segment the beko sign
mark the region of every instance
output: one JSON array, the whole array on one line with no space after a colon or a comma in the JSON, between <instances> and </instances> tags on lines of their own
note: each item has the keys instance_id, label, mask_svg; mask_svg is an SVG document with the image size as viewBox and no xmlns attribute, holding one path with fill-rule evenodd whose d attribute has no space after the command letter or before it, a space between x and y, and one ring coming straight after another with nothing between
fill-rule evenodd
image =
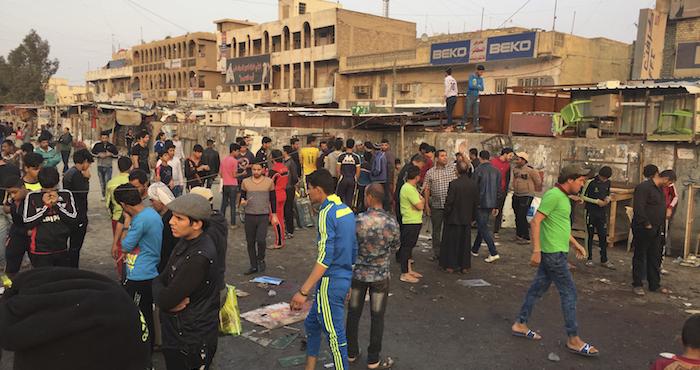
<instances>
[{"instance_id":1,"label":"beko sign","mask_svg":"<svg viewBox=\"0 0 700 370\"><path fill-rule=\"evenodd\" d=\"M521 58L531 58L535 56L535 49L536 33L533 32L491 37L486 40L486 49L485 58L479 61L503 60ZM463 40L451 42L432 44L430 63L434 65L457 64L466 64L470 63L470 48L471 40Z\"/></svg>"}]
</instances>

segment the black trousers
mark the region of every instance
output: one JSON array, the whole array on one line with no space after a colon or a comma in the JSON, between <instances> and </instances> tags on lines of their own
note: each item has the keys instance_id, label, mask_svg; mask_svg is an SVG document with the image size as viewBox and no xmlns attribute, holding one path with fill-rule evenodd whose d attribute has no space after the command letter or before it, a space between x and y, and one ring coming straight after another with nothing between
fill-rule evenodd
<instances>
[{"instance_id":1,"label":"black trousers","mask_svg":"<svg viewBox=\"0 0 700 370\"><path fill-rule=\"evenodd\" d=\"M647 279L649 286L649 290L654 291L660 288L660 267L662 256L662 227L653 227L650 229L636 226L632 227L633 237L632 243L634 248L633 263L633 287L639 287L643 286L643 280Z\"/></svg>"},{"instance_id":2,"label":"black trousers","mask_svg":"<svg viewBox=\"0 0 700 370\"><path fill-rule=\"evenodd\" d=\"M194 351L171 349L163 349L163 353L165 360L167 370L206 370L210 369L211 364L215 355L217 348L217 343L204 345L199 349Z\"/></svg>"},{"instance_id":3,"label":"black trousers","mask_svg":"<svg viewBox=\"0 0 700 370\"><path fill-rule=\"evenodd\" d=\"M31 263L33 268L46 267L71 267L70 260L69 256L67 251L57 252L59 253L47 254L36 254L30 253L29 255Z\"/></svg>"},{"instance_id":4,"label":"black trousers","mask_svg":"<svg viewBox=\"0 0 700 370\"><path fill-rule=\"evenodd\" d=\"M587 231L588 260L593 260L593 254L594 234L597 233L600 252L601 263L605 263L608 261L607 252L607 222L605 214L600 215L587 213L586 217Z\"/></svg>"},{"instance_id":5,"label":"black trousers","mask_svg":"<svg viewBox=\"0 0 700 370\"><path fill-rule=\"evenodd\" d=\"M461 271L462 270L471 268L471 256L470 252L471 242L471 229L470 225L455 225L445 223L443 230L443 235L441 243L439 265L443 268Z\"/></svg>"},{"instance_id":6,"label":"black trousers","mask_svg":"<svg viewBox=\"0 0 700 370\"><path fill-rule=\"evenodd\" d=\"M368 289L370 296L370 312L371 316L370 337L370 342L367 353L367 364L374 364L380 361L380 354L382 346L382 340L384 328L384 316L388 302L389 284L389 279L375 282L364 282L354 279L351 283L350 298L348 306L348 312L346 324L346 328L349 357L357 357L359 353L358 337L359 327L359 323L364 307L365 299Z\"/></svg>"},{"instance_id":7,"label":"black trousers","mask_svg":"<svg viewBox=\"0 0 700 370\"><path fill-rule=\"evenodd\" d=\"M512 200L512 207L515 215L516 231L516 235L524 239L528 240L530 239L529 224L527 221L527 214L531 205L533 198L532 196L519 196L513 195Z\"/></svg>"},{"instance_id":8,"label":"black trousers","mask_svg":"<svg viewBox=\"0 0 700 370\"><path fill-rule=\"evenodd\" d=\"M340 197L343 203L352 208L354 208L353 203L356 185L354 178L350 177L341 177L336 190L336 194Z\"/></svg>"},{"instance_id":9,"label":"black trousers","mask_svg":"<svg viewBox=\"0 0 700 370\"><path fill-rule=\"evenodd\" d=\"M497 216L495 216L494 225L494 234L499 233L502 224L503 214L503 210L507 194L505 193L501 194L500 191L497 198L498 204L498 209L499 211Z\"/></svg>"},{"instance_id":10,"label":"black trousers","mask_svg":"<svg viewBox=\"0 0 700 370\"><path fill-rule=\"evenodd\" d=\"M383 183L383 188L385 196L384 195L383 202L383 206L384 210L390 213L394 213L393 206L393 197L390 195L392 194L391 189L391 184L388 180L387 182ZM395 164L389 164L393 166Z\"/></svg>"},{"instance_id":11,"label":"black trousers","mask_svg":"<svg viewBox=\"0 0 700 370\"><path fill-rule=\"evenodd\" d=\"M412 250L415 246L418 240L422 224L403 224L401 228L400 241L399 258L401 265L401 273L408 273L409 261L412 257Z\"/></svg>"},{"instance_id":12,"label":"black trousers","mask_svg":"<svg viewBox=\"0 0 700 370\"><path fill-rule=\"evenodd\" d=\"M24 256L28 251L30 241L30 237L25 234L23 235L18 235L11 233L7 241L5 253L6 263L5 272L9 274L15 274L19 272L21 268L21 266Z\"/></svg>"},{"instance_id":13,"label":"black trousers","mask_svg":"<svg viewBox=\"0 0 700 370\"><path fill-rule=\"evenodd\" d=\"M456 104L457 96L453 96L451 97L446 98L446 108L445 110L447 118L447 125L451 125L453 120L453 111Z\"/></svg>"},{"instance_id":14,"label":"black trousers","mask_svg":"<svg viewBox=\"0 0 700 370\"><path fill-rule=\"evenodd\" d=\"M69 248L68 253L71 267L79 268L79 263L80 253L86 234L88 222L86 220L71 232L69 243Z\"/></svg>"},{"instance_id":15,"label":"black trousers","mask_svg":"<svg viewBox=\"0 0 700 370\"><path fill-rule=\"evenodd\" d=\"M295 217L295 188L286 188L286 198L284 206L284 219L285 229L288 234L293 234L295 229L294 221Z\"/></svg>"},{"instance_id":16,"label":"black trousers","mask_svg":"<svg viewBox=\"0 0 700 370\"><path fill-rule=\"evenodd\" d=\"M136 281L126 279L123 285L125 289L143 315L147 325L149 333L149 342L152 348L154 342L153 340L155 332L154 330L153 315L153 301L152 280Z\"/></svg>"},{"instance_id":17,"label":"black trousers","mask_svg":"<svg viewBox=\"0 0 700 370\"><path fill-rule=\"evenodd\" d=\"M266 249L266 238L269 219L269 215L257 215L245 214L245 230L248 254L251 268L257 268L260 262L264 262Z\"/></svg>"},{"instance_id":18,"label":"black trousers","mask_svg":"<svg viewBox=\"0 0 700 370\"><path fill-rule=\"evenodd\" d=\"M70 151L60 151L61 154L63 166L62 173L65 173L69 168L68 164L70 155Z\"/></svg>"}]
</instances>

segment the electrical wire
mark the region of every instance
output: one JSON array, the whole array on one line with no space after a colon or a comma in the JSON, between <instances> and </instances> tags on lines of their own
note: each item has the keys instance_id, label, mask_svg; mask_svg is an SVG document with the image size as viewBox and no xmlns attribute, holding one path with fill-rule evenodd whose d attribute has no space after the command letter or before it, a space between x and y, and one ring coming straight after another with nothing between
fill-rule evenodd
<instances>
[{"instance_id":1,"label":"electrical wire","mask_svg":"<svg viewBox=\"0 0 700 370\"><path fill-rule=\"evenodd\" d=\"M186 32L190 31L185 27L178 24L164 17L137 3L132 0L124 0L126 1L141 9L162 20L168 23L181 29Z\"/></svg>"},{"instance_id":2,"label":"electrical wire","mask_svg":"<svg viewBox=\"0 0 700 370\"><path fill-rule=\"evenodd\" d=\"M526 0L524 4L520 7L510 16L504 20L502 24L495 28L500 28L503 26L527 5L531 0Z\"/></svg>"}]
</instances>

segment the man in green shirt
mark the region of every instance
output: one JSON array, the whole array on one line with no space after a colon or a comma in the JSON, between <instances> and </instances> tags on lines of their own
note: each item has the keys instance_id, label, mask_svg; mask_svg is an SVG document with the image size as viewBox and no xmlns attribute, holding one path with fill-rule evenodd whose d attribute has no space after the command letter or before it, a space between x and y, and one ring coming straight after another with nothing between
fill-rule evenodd
<instances>
[{"instance_id":1,"label":"man in green shirt","mask_svg":"<svg viewBox=\"0 0 700 370\"><path fill-rule=\"evenodd\" d=\"M543 296L553 282L556 286L559 293L568 339L566 345L568 350L574 353L585 356L596 356L600 353L596 348L585 342L578 336L576 318L576 288L567 264L567 259L570 243L574 246L577 258L582 259L586 258L586 250L571 234L571 224L570 219L571 205L568 195L573 194L578 194L584 183L589 170L576 165L570 165L562 169L559 175L557 184L545 193L535 216L531 223L533 251L531 258L531 264L539 267L534 280L527 293L517 321L512 326L512 335L534 340L539 340L543 337L528 328L527 322L533 310L535 301Z\"/></svg>"},{"instance_id":2,"label":"man in green shirt","mask_svg":"<svg viewBox=\"0 0 700 370\"><path fill-rule=\"evenodd\" d=\"M425 205L425 200L420 194L417 189L417 184L420 179L420 170L417 166L409 165L406 174L406 181L400 190L399 195L400 212L402 218L400 240L400 248L398 254L399 260L401 264L401 272L400 280L404 282L413 283L418 283L422 275L414 271L411 266L412 260L412 249L416 245L422 226L422 216Z\"/></svg>"},{"instance_id":3,"label":"man in green shirt","mask_svg":"<svg viewBox=\"0 0 700 370\"><path fill-rule=\"evenodd\" d=\"M120 237L122 233L124 219L123 214L123 209L119 203L115 200L114 193L116 188L121 185L129 182L129 172L132 167L131 159L127 157L119 157L117 162L120 174L110 179L106 185L106 195L105 200L106 206L111 215L113 235L113 241L111 250L116 262L117 270L121 280L123 276L123 262Z\"/></svg>"}]
</instances>

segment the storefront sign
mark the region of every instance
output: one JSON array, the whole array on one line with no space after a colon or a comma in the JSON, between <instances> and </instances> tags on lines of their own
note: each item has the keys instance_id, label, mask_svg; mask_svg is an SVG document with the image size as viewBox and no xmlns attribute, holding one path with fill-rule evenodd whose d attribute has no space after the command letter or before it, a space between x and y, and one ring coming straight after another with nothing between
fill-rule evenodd
<instances>
[{"instance_id":1,"label":"storefront sign","mask_svg":"<svg viewBox=\"0 0 700 370\"><path fill-rule=\"evenodd\" d=\"M492 37L488 38L486 58L486 61L522 58L530 58L535 56L535 50L536 32L524 33Z\"/></svg>"},{"instance_id":2,"label":"storefront sign","mask_svg":"<svg viewBox=\"0 0 700 370\"><path fill-rule=\"evenodd\" d=\"M469 57L469 63L477 63L482 62L486 60L486 56L487 40L485 39L475 39L471 41L471 47Z\"/></svg>"},{"instance_id":3,"label":"storefront sign","mask_svg":"<svg viewBox=\"0 0 700 370\"><path fill-rule=\"evenodd\" d=\"M637 39L635 44L634 57L632 72L632 79L659 79L662 65L662 56L667 14L656 11L652 9L640 9L638 25L638 30Z\"/></svg>"},{"instance_id":4,"label":"storefront sign","mask_svg":"<svg viewBox=\"0 0 700 370\"><path fill-rule=\"evenodd\" d=\"M470 40L461 40L452 42L432 44L431 47L431 51L430 64L435 65L468 64L469 60Z\"/></svg>"},{"instance_id":5,"label":"storefront sign","mask_svg":"<svg viewBox=\"0 0 700 370\"><path fill-rule=\"evenodd\" d=\"M268 84L270 80L270 54L228 59L227 58L225 80L226 84L237 85Z\"/></svg>"}]
</instances>

